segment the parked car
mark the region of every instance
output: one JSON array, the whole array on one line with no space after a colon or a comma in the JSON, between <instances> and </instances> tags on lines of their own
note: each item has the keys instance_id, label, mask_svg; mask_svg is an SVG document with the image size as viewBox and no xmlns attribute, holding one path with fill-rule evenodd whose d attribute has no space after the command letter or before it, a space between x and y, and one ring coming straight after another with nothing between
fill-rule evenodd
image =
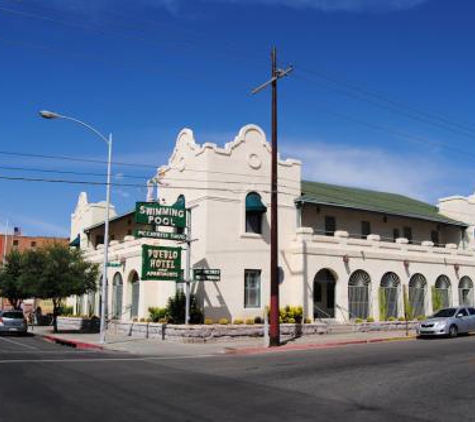
<instances>
[{"instance_id":1,"label":"parked car","mask_svg":"<svg viewBox=\"0 0 475 422\"><path fill-rule=\"evenodd\" d=\"M426 320L419 323L416 329L418 337L427 336L444 336L455 337L459 334L463 333L467 333L471 331L475 331L475 308L469 307L451 307L449 308L444 308L440 310Z\"/></svg>"},{"instance_id":2,"label":"parked car","mask_svg":"<svg viewBox=\"0 0 475 422\"><path fill-rule=\"evenodd\" d=\"M24 335L27 333L28 328L27 321L22 311L0 311L0 334L5 333L14 333Z\"/></svg>"}]
</instances>

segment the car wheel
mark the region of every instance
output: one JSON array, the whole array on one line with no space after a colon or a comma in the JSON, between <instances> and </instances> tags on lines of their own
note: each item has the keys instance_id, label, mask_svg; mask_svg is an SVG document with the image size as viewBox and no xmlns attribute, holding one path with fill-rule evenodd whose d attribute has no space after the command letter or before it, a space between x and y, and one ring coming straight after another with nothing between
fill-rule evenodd
<instances>
[{"instance_id":1,"label":"car wheel","mask_svg":"<svg viewBox=\"0 0 475 422\"><path fill-rule=\"evenodd\" d=\"M453 338L458 336L458 329L456 325L451 325L449 328L449 337Z\"/></svg>"}]
</instances>

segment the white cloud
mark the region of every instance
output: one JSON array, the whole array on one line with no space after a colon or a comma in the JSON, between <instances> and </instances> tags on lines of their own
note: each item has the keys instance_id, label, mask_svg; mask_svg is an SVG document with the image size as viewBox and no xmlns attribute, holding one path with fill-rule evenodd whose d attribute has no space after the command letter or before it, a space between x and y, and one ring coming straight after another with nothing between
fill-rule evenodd
<instances>
[{"instance_id":1,"label":"white cloud","mask_svg":"<svg viewBox=\"0 0 475 422\"><path fill-rule=\"evenodd\" d=\"M247 5L283 6L295 9L312 9L327 12L386 12L411 9L429 0L197 0L202 3L208 2ZM146 0L148 3L162 6L175 13L178 7L182 7L190 1L180 0Z\"/></svg>"},{"instance_id":2,"label":"white cloud","mask_svg":"<svg viewBox=\"0 0 475 422\"><path fill-rule=\"evenodd\" d=\"M412 156L408 154L400 155L380 149L330 144L322 142L297 142L293 143L281 143L281 154L286 157L299 158L302 162L303 178L309 180L397 193L431 202L436 202L437 198L446 194L447 190L453 188L454 181L449 179L446 175L454 174L449 165L439 159L417 155Z\"/></svg>"},{"instance_id":3,"label":"white cloud","mask_svg":"<svg viewBox=\"0 0 475 422\"><path fill-rule=\"evenodd\" d=\"M271 7L282 6L294 9L311 9L326 12L387 12L412 9L430 0L194 0L194 4L213 3L232 4L245 6L250 5L262 5ZM129 1L121 0L116 3L111 0L100 0L88 2L65 2L62 0L52 0L51 4L62 10L67 9L73 12L86 13L89 15L99 15L116 6L118 2L125 6L129 5ZM177 14L180 10L190 5L193 0L139 0L142 4L163 7L173 14Z\"/></svg>"}]
</instances>

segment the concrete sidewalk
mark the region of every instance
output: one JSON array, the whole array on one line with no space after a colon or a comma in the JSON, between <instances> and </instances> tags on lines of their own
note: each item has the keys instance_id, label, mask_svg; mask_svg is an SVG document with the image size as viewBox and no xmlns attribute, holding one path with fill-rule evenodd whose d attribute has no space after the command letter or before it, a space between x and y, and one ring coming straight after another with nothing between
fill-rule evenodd
<instances>
[{"instance_id":1,"label":"concrete sidewalk","mask_svg":"<svg viewBox=\"0 0 475 422\"><path fill-rule=\"evenodd\" d=\"M350 345L395 341L414 340L415 332L410 332L407 338L405 331L397 331L361 332L342 334L326 334L301 337L284 343L281 347L275 348L264 347L264 340L261 338L241 340L210 342L206 343L191 343L169 342L156 339L143 339L127 336L107 335L105 345L99 344L99 334L65 333L53 333L52 327L34 327L32 333L42 337L49 341L83 350L102 350L129 353L139 355L180 357L204 356L224 354L234 354L241 355L282 352L294 350L306 350L323 348L342 347Z\"/></svg>"}]
</instances>

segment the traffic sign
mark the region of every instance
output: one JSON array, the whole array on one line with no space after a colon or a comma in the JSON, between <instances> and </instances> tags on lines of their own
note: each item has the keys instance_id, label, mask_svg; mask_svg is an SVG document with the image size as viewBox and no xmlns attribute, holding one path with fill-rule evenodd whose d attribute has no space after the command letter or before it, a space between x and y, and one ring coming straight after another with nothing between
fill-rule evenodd
<instances>
[{"instance_id":1,"label":"traffic sign","mask_svg":"<svg viewBox=\"0 0 475 422\"><path fill-rule=\"evenodd\" d=\"M135 237L149 238L166 240L181 241L186 241L186 235L182 234L166 232L146 230L142 229L139 229L135 231Z\"/></svg>"},{"instance_id":2,"label":"traffic sign","mask_svg":"<svg viewBox=\"0 0 475 422\"><path fill-rule=\"evenodd\" d=\"M221 279L221 273L220 269L208 269L202 268L204 269L193 269L193 277L194 281L206 281L219 282Z\"/></svg>"}]
</instances>

